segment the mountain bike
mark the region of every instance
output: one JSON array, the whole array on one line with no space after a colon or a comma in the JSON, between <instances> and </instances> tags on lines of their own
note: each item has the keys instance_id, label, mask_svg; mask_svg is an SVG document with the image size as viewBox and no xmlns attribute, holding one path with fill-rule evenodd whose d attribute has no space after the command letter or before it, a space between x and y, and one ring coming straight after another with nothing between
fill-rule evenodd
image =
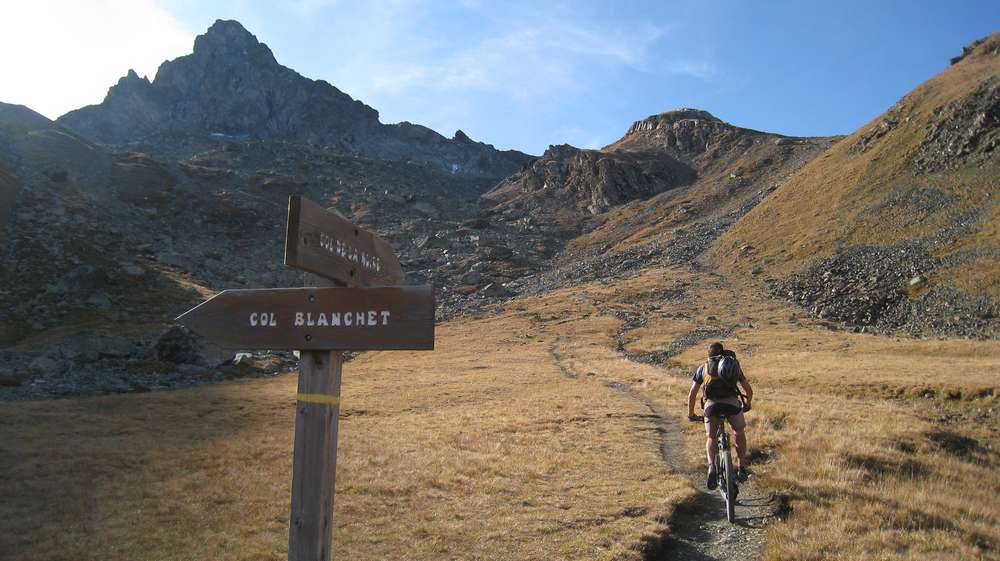
<instances>
[{"instance_id":1,"label":"mountain bike","mask_svg":"<svg viewBox=\"0 0 1000 561\"><path fill-rule=\"evenodd\" d=\"M735 522L735 506L738 493L738 484L732 456L732 450L730 444L730 439L727 428L728 415L720 415L722 423L717 436L716 472L718 479L718 489L726 505L727 518L730 523ZM704 422L704 416L697 416L691 419L694 422L699 421Z\"/></svg>"}]
</instances>

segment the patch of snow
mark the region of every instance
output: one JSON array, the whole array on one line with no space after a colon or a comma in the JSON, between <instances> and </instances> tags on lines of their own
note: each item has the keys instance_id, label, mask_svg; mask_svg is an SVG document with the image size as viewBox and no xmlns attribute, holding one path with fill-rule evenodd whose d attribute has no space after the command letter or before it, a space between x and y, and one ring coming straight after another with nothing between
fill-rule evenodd
<instances>
[{"instance_id":1,"label":"patch of snow","mask_svg":"<svg viewBox=\"0 0 1000 561\"><path fill-rule=\"evenodd\" d=\"M235 141L243 141L248 140L251 136L247 133L231 134L220 132L209 132L210 137L219 139Z\"/></svg>"}]
</instances>

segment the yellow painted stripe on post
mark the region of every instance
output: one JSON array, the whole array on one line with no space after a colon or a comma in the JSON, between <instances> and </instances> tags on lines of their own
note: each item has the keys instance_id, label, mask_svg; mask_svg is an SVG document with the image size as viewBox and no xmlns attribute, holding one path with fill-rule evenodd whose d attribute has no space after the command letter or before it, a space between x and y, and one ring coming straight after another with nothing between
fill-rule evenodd
<instances>
[{"instance_id":1,"label":"yellow painted stripe on post","mask_svg":"<svg viewBox=\"0 0 1000 561\"><path fill-rule=\"evenodd\" d=\"M297 396L297 400L301 402L314 403L319 403L331 405L340 405L340 396L324 394L313 394L299 393Z\"/></svg>"}]
</instances>

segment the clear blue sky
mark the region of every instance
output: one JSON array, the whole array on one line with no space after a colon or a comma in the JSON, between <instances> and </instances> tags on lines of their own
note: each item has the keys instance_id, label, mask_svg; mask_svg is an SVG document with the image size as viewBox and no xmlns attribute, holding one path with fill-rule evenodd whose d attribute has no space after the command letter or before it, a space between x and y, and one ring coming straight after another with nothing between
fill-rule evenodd
<instances>
[{"instance_id":1,"label":"clear blue sky","mask_svg":"<svg viewBox=\"0 0 1000 561\"><path fill-rule=\"evenodd\" d=\"M190 52L189 38L201 33L216 19L237 19L272 49L278 61L311 78L322 78L378 110L384 123L406 120L426 125L450 137L459 128L478 140L539 155L548 144L567 143L589 147L606 145L620 137L635 119L679 107L698 107L740 126L793 135L848 134L885 110L909 90L946 67L963 46L1000 28L999 1L789 1L505 2L467 0L454 2L309 0L278 2L259 0L136 0L179 29L155 58L162 60ZM143 35L143 25L165 29L155 18L136 15L130 23ZM111 82L105 82L95 94L97 102ZM178 42L188 45L185 52L176 52Z\"/></svg>"}]
</instances>

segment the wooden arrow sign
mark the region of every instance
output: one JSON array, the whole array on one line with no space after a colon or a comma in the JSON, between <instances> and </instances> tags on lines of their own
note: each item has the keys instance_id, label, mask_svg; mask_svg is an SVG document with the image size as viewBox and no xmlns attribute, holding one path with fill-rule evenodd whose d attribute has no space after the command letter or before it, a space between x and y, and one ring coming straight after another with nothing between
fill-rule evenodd
<instances>
[{"instance_id":1,"label":"wooden arrow sign","mask_svg":"<svg viewBox=\"0 0 1000 561\"><path fill-rule=\"evenodd\" d=\"M428 285L373 288L303 288L226 290L176 318L178 322L223 347L246 349L342 350L386 350L390 349L429 350L434 347L434 322L435 308L433 288Z\"/></svg>"},{"instance_id":2,"label":"wooden arrow sign","mask_svg":"<svg viewBox=\"0 0 1000 561\"><path fill-rule=\"evenodd\" d=\"M288 266L305 270L315 274L353 286L392 286L400 284L405 277L398 260L389 244L372 233L356 226L340 214L330 211L311 201L296 195L289 198L288 216L284 262Z\"/></svg>"}]
</instances>

